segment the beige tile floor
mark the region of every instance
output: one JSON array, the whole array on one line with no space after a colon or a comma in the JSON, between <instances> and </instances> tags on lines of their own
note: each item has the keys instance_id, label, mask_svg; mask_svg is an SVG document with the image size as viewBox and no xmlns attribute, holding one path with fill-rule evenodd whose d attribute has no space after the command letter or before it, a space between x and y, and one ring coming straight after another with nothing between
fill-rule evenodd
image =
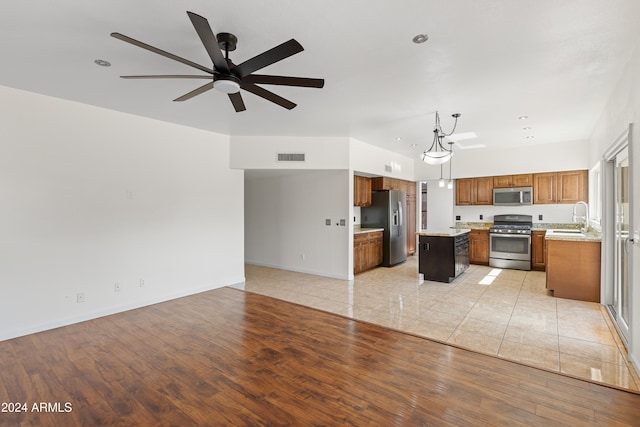
<instances>
[{"instance_id":1,"label":"beige tile floor","mask_svg":"<svg viewBox=\"0 0 640 427\"><path fill-rule=\"evenodd\" d=\"M353 281L349 281L246 264L245 290L270 296L330 312L408 332L468 349L529 365L621 387L636 391L640 390L640 378L626 359L626 351L604 307L599 304L555 298L545 290L545 273L495 269L489 267L472 265L457 279L449 284L421 280L417 266L417 257L410 257L407 262L392 268L381 267L359 275Z\"/></svg>"}]
</instances>

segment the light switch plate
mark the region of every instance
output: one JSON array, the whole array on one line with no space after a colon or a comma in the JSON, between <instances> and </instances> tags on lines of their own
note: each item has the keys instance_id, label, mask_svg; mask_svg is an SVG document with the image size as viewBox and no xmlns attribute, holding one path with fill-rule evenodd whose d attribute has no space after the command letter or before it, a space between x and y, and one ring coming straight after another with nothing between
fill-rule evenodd
<instances>
[{"instance_id":1,"label":"light switch plate","mask_svg":"<svg viewBox=\"0 0 640 427\"><path fill-rule=\"evenodd\" d=\"M327 226L331 226L331 219L325 219L325 225Z\"/></svg>"}]
</instances>

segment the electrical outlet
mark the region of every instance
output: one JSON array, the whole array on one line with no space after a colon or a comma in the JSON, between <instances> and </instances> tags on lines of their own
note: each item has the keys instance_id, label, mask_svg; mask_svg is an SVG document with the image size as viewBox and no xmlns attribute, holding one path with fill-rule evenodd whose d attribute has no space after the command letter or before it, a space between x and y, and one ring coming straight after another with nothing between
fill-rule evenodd
<instances>
[{"instance_id":1,"label":"electrical outlet","mask_svg":"<svg viewBox=\"0 0 640 427\"><path fill-rule=\"evenodd\" d=\"M480 221L481 220L483 220L483 216L481 213L479 216Z\"/></svg>"},{"instance_id":2,"label":"electrical outlet","mask_svg":"<svg viewBox=\"0 0 640 427\"><path fill-rule=\"evenodd\" d=\"M327 226L331 226L331 219L325 219L325 225Z\"/></svg>"},{"instance_id":3,"label":"electrical outlet","mask_svg":"<svg viewBox=\"0 0 640 427\"><path fill-rule=\"evenodd\" d=\"M543 215L541 214L538 215L538 220L541 220L539 221L543 220Z\"/></svg>"},{"instance_id":4,"label":"electrical outlet","mask_svg":"<svg viewBox=\"0 0 640 427\"><path fill-rule=\"evenodd\" d=\"M301 260L305 261L304 260L306 259L306 255L303 253L300 254Z\"/></svg>"},{"instance_id":5,"label":"electrical outlet","mask_svg":"<svg viewBox=\"0 0 640 427\"><path fill-rule=\"evenodd\" d=\"M461 216L460 215L456 215L456 217L455 217L457 221L460 221L461 220Z\"/></svg>"},{"instance_id":6,"label":"electrical outlet","mask_svg":"<svg viewBox=\"0 0 640 427\"><path fill-rule=\"evenodd\" d=\"M116 292L120 292L121 288L121 286L119 282L116 282L114 285L114 291Z\"/></svg>"},{"instance_id":7,"label":"electrical outlet","mask_svg":"<svg viewBox=\"0 0 640 427\"><path fill-rule=\"evenodd\" d=\"M145 280L141 278L139 281L139 285L142 289L145 285Z\"/></svg>"},{"instance_id":8,"label":"electrical outlet","mask_svg":"<svg viewBox=\"0 0 640 427\"><path fill-rule=\"evenodd\" d=\"M77 303L81 303L85 302L85 297L84 293L78 293L77 296Z\"/></svg>"},{"instance_id":9,"label":"electrical outlet","mask_svg":"<svg viewBox=\"0 0 640 427\"><path fill-rule=\"evenodd\" d=\"M344 219L340 219L340 226L346 226L346 220Z\"/></svg>"}]
</instances>

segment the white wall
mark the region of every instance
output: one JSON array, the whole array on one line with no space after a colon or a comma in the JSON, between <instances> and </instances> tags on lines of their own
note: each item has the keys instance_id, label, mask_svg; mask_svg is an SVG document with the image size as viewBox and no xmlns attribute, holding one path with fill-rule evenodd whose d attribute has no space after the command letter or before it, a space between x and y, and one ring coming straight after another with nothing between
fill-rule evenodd
<instances>
[{"instance_id":1,"label":"white wall","mask_svg":"<svg viewBox=\"0 0 640 427\"><path fill-rule=\"evenodd\" d=\"M383 176L412 181L414 180L414 159L390 151L379 147L368 144L356 139L350 137L349 150L349 168L355 171L363 173L372 176ZM391 171L388 171L385 166L391 167Z\"/></svg>"},{"instance_id":2,"label":"white wall","mask_svg":"<svg viewBox=\"0 0 640 427\"><path fill-rule=\"evenodd\" d=\"M0 87L0 198L2 205L0 212L0 339L5 339L243 281L243 173L228 168L229 137L7 88ZM77 303L77 293L84 293L85 302ZM121 292L113 292L116 281L121 284Z\"/></svg>"},{"instance_id":3,"label":"white wall","mask_svg":"<svg viewBox=\"0 0 640 427\"><path fill-rule=\"evenodd\" d=\"M456 150L451 164L453 179L459 178L544 172L568 170L589 169L592 165L589 160L590 152L588 141L573 141L565 143L549 144L542 144L515 148L501 149ZM415 159L415 181L424 181L440 178L440 167L427 165L419 159ZM446 180L449 176L448 164L445 164L443 174Z\"/></svg>"},{"instance_id":4,"label":"white wall","mask_svg":"<svg viewBox=\"0 0 640 427\"><path fill-rule=\"evenodd\" d=\"M246 172L245 187L245 262L289 270L345 279L353 277L350 261L352 252L350 219L352 199L352 186L347 184L353 180L348 170L325 170L319 171ZM339 226L340 219L345 219L345 226ZM330 219L331 226L325 225L325 219Z\"/></svg>"},{"instance_id":5,"label":"white wall","mask_svg":"<svg viewBox=\"0 0 640 427\"><path fill-rule=\"evenodd\" d=\"M445 184L445 188L440 188L438 184L438 180L427 181L427 229L433 231L443 230L449 228L455 224L453 212L455 201L455 189L448 189Z\"/></svg>"},{"instance_id":6,"label":"white wall","mask_svg":"<svg viewBox=\"0 0 640 427\"><path fill-rule=\"evenodd\" d=\"M598 122L590 142L590 162L593 167L602 157L605 151L622 132L632 123L634 127L632 136L630 156L631 212L634 233L640 233L640 51L636 50L619 83L604 110L601 118ZM629 356L636 369L640 371L640 241L630 247L630 256L631 274L629 278L631 286L631 331Z\"/></svg>"},{"instance_id":7,"label":"white wall","mask_svg":"<svg viewBox=\"0 0 640 427\"><path fill-rule=\"evenodd\" d=\"M305 169L309 170L330 169L349 169L349 139L342 137L316 137L264 136L231 136L230 168L247 170L256 169L266 170L273 169ZM305 162L277 162L277 153L305 153Z\"/></svg>"}]
</instances>

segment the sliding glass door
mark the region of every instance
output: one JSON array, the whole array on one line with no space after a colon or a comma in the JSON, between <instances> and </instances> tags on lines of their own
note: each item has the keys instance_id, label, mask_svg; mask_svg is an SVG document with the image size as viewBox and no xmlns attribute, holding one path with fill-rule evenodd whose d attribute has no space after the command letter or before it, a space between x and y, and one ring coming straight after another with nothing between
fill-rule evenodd
<instances>
[{"instance_id":1,"label":"sliding glass door","mask_svg":"<svg viewBox=\"0 0 640 427\"><path fill-rule=\"evenodd\" d=\"M623 148L612 160L614 171L613 183L615 199L613 205L615 224L614 270L613 293L613 301L609 308L620 332L628 343L629 331L629 316L630 312L629 283L628 276L629 266L629 169L628 148Z\"/></svg>"}]
</instances>

